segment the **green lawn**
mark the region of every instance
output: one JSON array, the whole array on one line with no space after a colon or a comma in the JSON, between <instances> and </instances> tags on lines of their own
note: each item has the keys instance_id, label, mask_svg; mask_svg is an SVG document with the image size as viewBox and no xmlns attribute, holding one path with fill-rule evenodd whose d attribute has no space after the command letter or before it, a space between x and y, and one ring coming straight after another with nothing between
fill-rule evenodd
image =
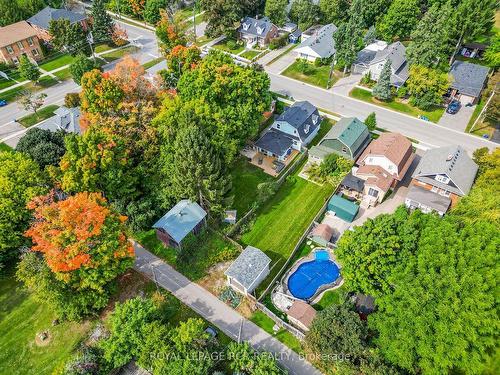
<instances>
[{"instance_id":1,"label":"green lawn","mask_svg":"<svg viewBox=\"0 0 500 375\"><path fill-rule=\"evenodd\" d=\"M273 268L269 276L261 285L259 289L263 290L277 273L289 257L301 236L335 188L330 184L320 186L296 176L300 171L301 165L294 174L288 177L276 194L257 211L257 217L250 231L242 235L241 241L246 245L252 245L264 251L272 260Z\"/></svg>"},{"instance_id":2,"label":"green lawn","mask_svg":"<svg viewBox=\"0 0 500 375\"><path fill-rule=\"evenodd\" d=\"M329 65L317 67L312 63L308 63L308 68L304 72L300 70L300 62L297 60L286 69L282 74L282 75L314 85L319 87L326 88L328 84L328 79L330 71L330 67ZM330 83L331 87L338 79L334 74Z\"/></svg>"},{"instance_id":3,"label":"green lawn","mask_svg":"<svg viewBox=\"0 0 500 375\"><path fill-rule=\"evenodd\" d=\"M72 78L72 76L70 72L69 68L70 67L66 68L57 72L53 73L59 80L66 80Z\"/></svg>"},{"instance_id":4,"label":"green lawn","mask_svg":"<svg viewBox=\"0 0 500 375\"><path fill-rule=\"evenodd\" d=\"M164 58L163 57L159 57L155 59L154 59L143 64L142 65L144 68L146 70L156 65L164 60Z\"/></svg>"},{"instance_id":5,"label":"green lawn","mask_svg":"<svg viewBox=\"0 0 500 375\"><path fill-rule=\"evenodd\" d=\"M485 134L489 134L490 138L498 125L493 122L483 118L483 120L477 122L472 133L470 133L481 137ZM481 112L486 104L488 98L482 97L476 107L473 113L465 130L468 133Z\"/></svg>"},{"instance_id":6,"label":"green lawn","mask_svg":"<svg viewBox=\"0 0 500 375\"><path fill-rule=\"evenodd\" d=\"M274 321L261 311L257 310L252 316L250 320L280 341L291 349L298 353L303 353L301 342L295 336L285 329L281 329L276 333L273 332Z\"/></svg>"},{"instance_id":7,"label":"green lawn","mask_svg":"<svg viewBox=\"0 0 500 375\"><path fill-rule=\"evenodd\" d=\"M334 290L326 291L323 295L319 302L315 303L317 304L312 305L317 311L321 311L333 304L340 304L341 302L341 297L346 291L346 290L343 284L342 286Z\"/></svg>"},{"instance_id":8,"label":"green lawn","mask_svg":"<svg viewBox=\"0 0 500 375\"><path fill-rule=\"evenodd\" d=\"M115 47L110 45L106 43L103 43L96 46L94 46L94 51L95 53L99 53L107 51L117 47Z\"/></svg>"},{"instance_id":9,"label":"green lawn","mask_svg":"<svg viewBox=\"0 0 500 375\"><path fill-rule=\"evenodd\" d=\"M58 54L39 65L39 69L40 68L46 71L50 71L61 67L70 64L74 61L75 57L74 57L69 54Z\"/></svg>"},{"instance_id":10,"label":"green lawn","mask_svg":"<svg viewBox=\"0 0 500 375\"><path fill-rule=\"evenodd\" d=\"M393 99L390 101L380 101L373 98L371 92L359 88L355 88L350 92L350 96L357 99L384 107L403 113L416 117L423 115L428 117L431 122L437 123L443 114L445 109L442 107L436 107L435 109L428 111L421 110L409 104L401 102L397 99Z\"/></svg>"},{"instance_id":11,"label":"green lawn","mask_svg":"<svg viewBox=\"0 0 500 375\"><path fill-rule=\"evenodd\" d=\"M80 341L83 339L90 327L89 323L82 324L65 322L53 327L51 322L55 317L48 306L34 299L15 279L11 270L0 279L0 374L20 375L25 374L49 375L59 364L67 360ZM36 346L35 341L36 334L48 329L51 338L46 346Z\"/></svg>"},{"instance_id":12,"label":"green lawn","mask_svg":"<svg viewBox=\"0 0 500 375\"><path fill-rule=\"evenodd\" d=\"M297 44L293 44L280 54L267 63L266 65L270 65L272 64L287 54L299 45Z\"/></svg>"},{"instance_id":13,"label":"green lawn","mask_svg":"<svg viewBox=\"0 0 500 375\"><path fill-rule=\"evenodd\" d=\"M267 174L261 169L249 163L244 157L239 157L231 167L232 188L230 194L234 196L234 199L232 207L237 210L238 218L241 218L251 207L256 200L257 196L257 187L260 183L274 181L273 177Z\"/></svg>"},{"instance_id":14,"label":"green lawn","mask_svg":"<svg viewBox=\"0 0 500 375\"><path fill-rule=\"evenodd\" d=\"M244 50L245 46L241 43L237 44L236 45L234 49L230 49L227 45L227 42L231 41L237 42L233 39L226 39L221 42L215 45L214 48L215 48L231 53L236 55L237 54Z\"/></svg>"},{"instance_id":15,"label":"green lawn","mask_svg":"<svg viewBox=\"0 0 500 375\"><path fill-rule=\"evenodd\" d=\"M117 60L123 57L127 54L131 54L132 53L137 52L138 48L133 46L130 46L117 50L101 55L101 56L109 62L116 60Z\"/></svg>"},{"instance_id":16,"label":"green lawn","mask_svg":"<svg viewBox=\"0 0 500 375\"><path fill-rule=\"evenodd\" d=\"M0 151L12 151L13 149L8 145L2 142L0 142Z\"/></svg>"},{"instance_id":17,"label":"green lawn","mask_svg":"<svg viewBox=\"0 0 500 375\"><path fill-rule=\"evenodd\" d=\"M178 259L178 251L172 248L165 247L162 242L157 239L155 229L143 232L137 233L133 236L139 243L147 249L163 259L191 280L196 281L207 275L207 270L215 264L221 261L226 261L235 258L238 254L238 250L234 245L215 233L207 230L204 235L200 235L198 239L196 251L190 256L188 261L182 261Z\"/></svg>"},{"instance_id":18,"label":"green lawn","mask_svg":"<svg viewBox=\"0 0 500 375\"><path fill-rule=\"evenodd\" d=\"M54 115L54 111L60 107L57 105L50 105L40 109L37 114L31 114L23 117L17 120L19 123L25 127L30 127Z\"/></svg>"},{"instance_id":19,"label":"green lawn","mask_svg":"<svg viewBox=\"0 0 500 375\"><path fill-rule=\"evenodd\" d=\"M15 100L23 90L39 91L45 88L50 87L58 83L58 81L53 78L49 76L43 76L39 81L37 85L35 85L31 82L27 84L13 88L4 92L0 93L0 98L11 102Z\"/></svg>"},{"instance_id":20,"label":"green lawn","mask_svg":"<svg viewBox=\"0 0 500 375\"><path fill-rule=\"evenodd\" d=\"M249 50L244 52L243 52L240 56L249 60L251 60L260 54L263 51Z\"/></svg>"}]
</instances>

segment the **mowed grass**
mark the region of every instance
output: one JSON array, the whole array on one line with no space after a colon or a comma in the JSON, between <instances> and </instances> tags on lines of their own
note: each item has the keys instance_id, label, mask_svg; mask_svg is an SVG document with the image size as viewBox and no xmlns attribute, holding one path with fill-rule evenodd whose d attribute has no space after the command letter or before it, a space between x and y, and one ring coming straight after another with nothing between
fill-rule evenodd
<instances>
[{"instance_id":1,"label":"mowed grass","mask_svg":"<svg viewBox=\"0 0 500 375\"><path fill-rule=\"evenodd\" d=\"M296 176L303 167L299 166L294 174L288 177L276 194L257 211L257 218L249 232L243 234L241 241L246 245L252 245L262 250L271 258L273 267L269 276L261 285L260 289L265 288L290 256L295 246L302 235L328 198L332 194L334 189L330 183L320 186Z\"/></svg>"},{"instance_id":2,"label":"mowed grass","mask_svg":"<svg viewBox=\"0 0 500 375\"><path fill-rule=\"evenodd\" d=\"M13 375L34 374L40 375L51 374L54 369L69 358L71 354L90 329L91 324L87 322L82 324L65 322L52 327L52 321L55 317L49 306L35 300L15 279L12 271L10 271L0 279L0 373ZM36 334L45 330L49 330L50 340L46 346L36 346L35 341Z\"/></svg>"},{"instance_id":3,"label":"mowed grass","mask_svg":"<svg viewBox=\"0 0 500 375\"><path fill-rule=\"evenodd\" d=\"M257 56L262 52L260 51L252 50L248 50L244 52L243 52L240 56L249 60L251 60Z\"/></svg>"},{"instance_id":4,"label":"mowed grass","mask_svg":"<svg viewBox=\"0 0 500 375\"><path fill-rule=\"evenodd\" d=\"M2 142L0 142L0 152L3 151L12 151L13 149L8 145Z\"/></svg>"},{"instance_id":5,"label":"mowed grass","mask_svg":"<svg viewBox=\"0 0 500 375\"><path fill-rule=\"evenodd\" d=\"M393 99L389 101L383 101L377 100L373 98L371 92L363 89L358 88L354 88L349 95L354 98L377 105L383 107L389 108L398 112L407 114L411 116L417 117L421 115L428 117L431 122L437 123L443 114L445 109L442 107L437 107L429 111L425 111L406 103L404 103L396 99Z\"/></svg>"},{"instance_id":6,"label":"mowed grass","mask_svg":"<svg viewBox=\"0 0 500 375\"><path fill-rule=\"evenodd\" d=\"M257 325L273 336L291 349L298 353L302 353L303 351L301 343L295 336L285 329L281 329L276 333L273 332L274 321L261 311L257 310L251 317L250 320Z\"/></svg>"},{"instance_id":7,"label":"mowed grass","mask_svg":"<svg viewBox=\"0 0 500 375\"><path fill-rule=\"evenodd\" d=\"M326 291L321 298L316 304L312 305L317 311L321 311L331 305L336 304L341 304L343 296L346 292L345 285L343 285L337 289Z\"/></svg>"},{"instance_id":8,"label":"mowed grass","mask_svg":"<svg viewBox=\"0 0 500 375\"><path fill-rule=\"evenodd\" d=\"M46 71L50 71L61 67L72 63L75 59L75 57L74 57L69 54L61 54L63 55L58 55L48 59L48 60L40 65L38 66L42 69Z\"/></svg>"},{"instance_id":9,"label":"mowed grass","mask_svg":"<svg viewBox=\"0 0 500 375\"><path fill-rule=\"evenodd\" d=\"M282 74L283 75L293 79L299 80L310 84L324 88L328 87L328 82L330 71L330 66L328 65L318 67L311 63L308 63L307 69L303 72L300 68L300 62L297 60L286 69ZM330 83L331 87L338 79L334 74Z\"/></svg>"},{"instance_id":10,"label":"mowed grass","mask_svg":"<svg viewBox=\"0 0 500 375\"><path fill-rule=\"evenodd\" d=\"M240 218L250 209L257 198L257 186L261 183L270 182L274 180L274 178L266 173L261 169L249 163L244 157L239 157L234 163L231 168L231 172L232 188L230 193L234 198L232 208L237 210L237 217Z\"/></svg>"}]
</instances>

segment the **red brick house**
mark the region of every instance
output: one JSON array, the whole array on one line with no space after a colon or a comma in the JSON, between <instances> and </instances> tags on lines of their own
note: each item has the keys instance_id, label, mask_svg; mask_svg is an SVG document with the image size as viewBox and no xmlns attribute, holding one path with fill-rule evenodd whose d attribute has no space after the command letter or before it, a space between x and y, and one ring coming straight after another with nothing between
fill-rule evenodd
<instances>
[{"instance_id":1,"label":"red brick house","mask_svg":"<svg viewBox=\"0 0 500 375\"><path fill-rule=\"evenodd\" d=\"M44 58L37 35L36 30L31 27L26 21L21 21L16 23L2 27L0 27L0 61L1 61L8 65L17 65L22 55L25 55L32 60L39 61Z\"/></svg>"}]
</instances>

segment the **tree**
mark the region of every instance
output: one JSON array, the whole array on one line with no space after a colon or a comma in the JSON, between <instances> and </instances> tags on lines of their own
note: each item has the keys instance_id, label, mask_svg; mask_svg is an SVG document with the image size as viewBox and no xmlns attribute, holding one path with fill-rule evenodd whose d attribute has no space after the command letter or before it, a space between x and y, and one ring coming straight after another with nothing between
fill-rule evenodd
<instances>
[{"instance_id":1,"label":"tree","mask_svg":"<svg viewBox=\"0 0 500 375\"><path fill-rule=\"evenodd\" d=\"M125 95L124 91L109 77L109 73L101 73L99 69L94 69L89 72L84 73L81 79L81 86L82 90L80 94L81 98L81 110L84 112L106 114L112 114L117 112Z\"/></svg>"},{"instance_id":2,"label":"tree","mask_svg":"<svg viewBox=\"0 0 500 375\"><path fill-rule=\"evenodd\" d=\"M350 4L349 0L319 0L319 8L326 23L331 23L338 24L346 20L348 15L348 11Z\"/></svg>"},{"instance_id":3,"label":"tree","mask_svg":"<svg viewBox=\"0 0 500 375\"><path fill-rule=\"evenodd\" d=\"M169 54L171 50L175 47L180 45L185 46L187 43L188 38L185 32L185 28L182 23L178 15L173 15L165 11L160 11L161 18L157 24L155 32L157 37L159 41L164 54Z\"/></svg>"},{"instance_id":4,"label":"tree","mask_svg":"<svg viewBox=\"0 0 500 375\"><path fill-rule=\"evenodd\" d=\"M500 35L496 34L491 40L490 44L486 50L484 54L484 58L488 63L490 67L497 69L500 65Z\"/></svg>"},{"instance_id":5,"label":"tree","mask_svg":"<svg viewBox=\"0 0 500 375\"><path fill-rule=\"evenodd\" d=\"M230 35L234 33L236 23L240 20L244 13L241 0L201 0L200 3L201 8L205 11L204 16L207 21L206 35L210 37L217 37L223 34Z\"/></svg>"},{"instance_id":6,"label":"tree","mask_svg":"<svg viewBox=\"0 0 500 375\"><path fill-rule=\"evenodd\" d=\"M385 63L379 77L378 81L374 87L372 92L373 96L380 100L390 100L392 96L391 91L391 85L392 65L392 61L388 58Z\"/></svg>"},{"instance_id":7,"label":"tree","mask_svg":"<svg viewBox=\"0 0 500 375\"><path fill-rule=\"evenodd\" d=\"M227 347L227 352L226 356L230 359L229 366L235 373L240 373L260 375L268 374L271 375L278 375L284 373L278 366L275 359L266 352L256 353L247 342L237 343L232 341Z\"/></svg>"},{"instance_id":8,"label":"tree","mask_svg":"<svg viewBox=\"0 0 500 375\"><path fill-rule=\"evenodd\" d=\"M75 83L79 85L84 74L93 70L94 69L100 70L99 66L92 60L88 58L83 54L79 54L73 61L70 66L69 69Z\"/></svg>"},{"instance_id":9,"label":"tree","mask_svg":"<svg viewBox=\"0 0 500 375\"><path fill-rule=\"evenodd\" d=\"M106 4L105 0L93 0L91 10L91 15L93 20L92 25L92 31L94 42L101 42L110 41L112 38L114 27L114 23L111 17L106 10Z\"/></svg>"},{"instance_id":10,"label":"tree","mask_svg":"<svg viewBox=\"0 0 500 375\"><path fill-rule=\"evenodd\" d=\"M68 19L59 19L49 21L49 33L51 37L51 43L55 49L62 51L67 49L71 54L75 55L79 53L88 53L90 50L87 40L87 35L80 23L73 23L72 25Z\"/></svg>"},{"instance_id":11,"label":"tree","mask_svg":"<svg viewBox=\"0 0 500 375\"><path fill-rule=\"evenodd\" d=\"M289 17L293 21L297 23L302 30L305 30L320 19L320 12L319 7L310 0L294 0L290 9Z\"/></svg>"},{"instance_id":12,"label":"tree","mask_svg":"<svg viewBox=\"0 0 500 375\"><path fill-rule=\"evenodd\" d=\"M376 116L375 112L371 112L367 117L364 122L365 124L372 133L376 128L377 126Z\"/></svg>"},{"instance_id":13,"label":"tree","mask_svg":"<svg viewBox=\"0 0 500 375\"><path fill-rule=\"evenodd\" d=\"M437 66L441 63L446 63L452 51L452 30L449 19L453 17L453 11L449 2L441 6L437 3L431 6L424 16L419 22L416 29L411 34L411 41L406 51L407 58L410 65L420 65L429 68L433 68Z\"/></svg>"},{"instance_id":14,"label":"tree","mask_svg":"<svg viewBox=\"0 0 500 375\"><path fill-rule=\"evenodd\" d=\"M368 28L372 26L384 15L391 4L393 0L353 0L349 11L351 14L356 13L361 17L362 21L362 28Z\"/></svg>"},{"instance_id":15,"label":"tree","mask_svg":"<svg viewBox=\"0 0 500 375\"><path fill-rule=\"evenodd\" d=\"M31 62L25 54L23 54L20 58L18 68L18 72L20 76L23 80L28 80L32 81L36 84L41 74L41 73L37 66Z\"/></svg>"},{"instance_id":16,"label":"tree","mask_svg":"<svg viewBox=\"0 0 500 375\"><path fill-rule=\"evenodd\" d=\"M407 39L415 28L418 22L421 13L418 0L394 0L390 6L387 12L377 25L377 31L380 36L387 40L403 40Z\"/></svg>"},{"instance_id":17,"label":"tree","mask_svg":"<svg viewBox=\"0 0 500 375\"><path fill-rule=\"evenodd\" d=\"M350 67L357 58L357 54L362 45L362 20L358 14L352 14L347 22L341 24L333 35L333 39L336 47L335 59L338 65L344 66L344 73Z\"/></svg>"},{"instance_id":18,"label":"tree","mask_svg":"<svg viewBox=\"0 0 500 375\"><path fill-rule=\"evenodd\" d=\"M184 128L180 130L175 141L173 159L170 176L173 191L177 198L186 198L199 202L201 206L213 213L220 214L225 207L225 197L230 189L230 181L226 176L226 172L220 159L203 130L197 125Z\"/></svg>"},{"instance_id":19,"label":"tree","mask_svg":"<svg viewBox=\"0 0 500 375\"><path fill-rule=\"evenodd\" d=\"M149 23L155 25L161 18L161 11L170 8L171 0L146 0L144 9L143 14L144 20Z\"/></svg>"},{"instance_id":20,"label":"tree","mask_svg":"<svg viewBox=\"0 0 500 375\"><path fill-rule=\"evenodd\" d=\"M54 166L58 164L65 151L64 139L65 135L64 131L52 132L48 130L37 128L31 128L25 133L16 146L16 151L23 152L37 162L41 169L45 168L47 166L52 165Z\"/></svg>"},{"instance_id":21,"label":"tree","mask_svg":"<svg viewBox=\"0 0 500 375\"><path fill-rule=\"evenodd\" d=\"M31 91L25 89L21 94L21 95L18 101L21 105L26 111L33 111L38 119L38 109L42 107L47 96L47 94L43 93L36 95Z\"/></svg>"},{"instance_id":22,"label":"tree","mask_svg":"<svg viewBox=\"0 0 500 375\"><path fill-rule=\"evenodd\" d=\"M447 74L433 69L424 67L417 65L412 65L409 73L410 77L407 82L408 92L410 95L410 103L424 110L430 109L435 105L440 105L442 101L442 97L446 92L449 86L449 78Z\"/></svg>"},{"instance_id":23,"label":"tree","mask_svg":"<svg viewBox=\"0 0 500 375\"><path fill-rule=\"evenodd\" d=\"M45 193L47 189L45 178L41 171L37 163L30 159L26 154L14 152L0 152L0 264L16 255L15 251L27 243L23 235L29 224L31 216L30 210L26 206L31 199L36 196Z\"/></svg>"},{"instance_id":24,"label":"tree","mask_svg":"<svg viewBox=\"0 0 500 375\"><path fill-rule=\"evenodd\" d=\"M273 23L279 26L283 26L287 20L287 14L286 9L288 5L288 0L267 0L265 4L265 10L264 12L266 16L270 18Z\"/></svg>"},{"instance_id":25,"label":"tree","mask_svg":"<svg viewBox=\"0 0 500 375\"><path fill-rule=\"evenodd\" d=\"M78 107L81 105L80 95L77 93L67 93L65 96L64 101L64 105L69 108L73 108Z\"/></svg>"}]
</instances>

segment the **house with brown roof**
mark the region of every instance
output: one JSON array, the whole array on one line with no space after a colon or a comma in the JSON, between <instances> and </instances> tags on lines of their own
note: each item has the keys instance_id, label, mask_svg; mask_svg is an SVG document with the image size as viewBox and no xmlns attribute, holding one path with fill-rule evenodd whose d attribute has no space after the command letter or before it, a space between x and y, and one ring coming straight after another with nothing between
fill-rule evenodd
<instances>
[{"instance_id":1,"label":"house with brown roof","mask_svg":"<svg viewBox=\"0 0 500 375\"><path fill-rule=\"evenodd\" d=\"M415 156L411 142L400 133L382 133L380 137L370 143L358 159L356 163L358 167L355 170L354 175L359 178L365 180L363 201L370 206L380 203L389 190L395 188L399 182L403 179L411 164Z\"/></svg>"},{"instance_id":2,"label":"house with brown roof","mask_svg":"<svg viewBox=\"0 0 500 375\"><path fill-rule=\"evenodd\" d=\"M295 326L300 329L304 331L309 331L313 321L316 316L316 310L310 305L300 300L295 300L287 312L287 316L289 321Z\"/></svg>"},{"instance_id":3,"label":"house with brown roof","mask_svg":"<svg viewBox=\"0 0 500 375\"><path fill-rule=\"evenodd\" d=\"M20 21L0 28L0 60L8 65L17 65L22 55L25 55L32 60L39 61L43 58L43 53L40 47L39 40L37 36L36 30L31 27L26 21Z\"/></svg>"}]
</instances>

